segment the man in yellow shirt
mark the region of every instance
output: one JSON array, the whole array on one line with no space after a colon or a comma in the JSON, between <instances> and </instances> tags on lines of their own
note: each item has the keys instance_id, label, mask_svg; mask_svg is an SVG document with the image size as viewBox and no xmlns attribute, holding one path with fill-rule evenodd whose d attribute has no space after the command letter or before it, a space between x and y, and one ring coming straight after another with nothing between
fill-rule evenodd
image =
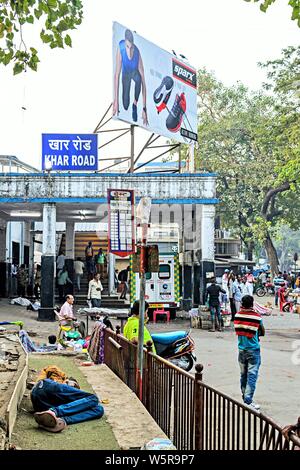
<instances>
[{"instance_id":1,"label":"man in yellow shirt","mask_svg":"<svg viewBox=\"0 0 300 470\"><path fill-rule=\"evenodd\" d=\"M132 316L129 318L124 327L124 336L130 341L137 343L139 334L139 314L140 306L139 301L135 301L131 310ZM155 347L151 335L144 325L144 346L148 341L152 341L152 352L156 354ZM144 320L146 324L148 320L147 311L148 313L149 304L145 301L145 311Z\"/></svg>"}]
</instances>

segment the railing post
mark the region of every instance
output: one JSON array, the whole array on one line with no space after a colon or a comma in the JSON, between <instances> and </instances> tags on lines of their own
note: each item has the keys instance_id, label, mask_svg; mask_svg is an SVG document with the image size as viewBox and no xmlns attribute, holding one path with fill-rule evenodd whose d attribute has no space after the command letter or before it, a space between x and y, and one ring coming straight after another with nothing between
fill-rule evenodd
<instances>
[{"instance_id":1,"label":"railing post","mask_svg":"<svg viewBox=\"0 0 300 470\"><path fill-rule=\"evenodd\" d=\"M194 401L194 409L195 431L195 450L203 450L203 442L204 408L204 398L202 382L203 376L203 365L199 364L196 364L195 369L196 369L195 376Z\"/></svg>"},{"instance_id":2,"label":"railing post","mask_svg":"<svg viewBox=\"0 0 300 470\"><path fill-rule=\"evenodd\" d=\"M117 340L119 343L118 335L122 334L121 333L121 329L120 325L117 325L116 328Z\"/></svg>"},{"instance_id":3,"label":"railing post","mask_svg":"<svg viewBox=\"0 0 300 470\"><path fill-rule=\"evenodd\" d=\"M148 354L152 352L152 341L148 341L146 344L147 351L146 358L145 382L144 393L145 391L145 402L144 404L147 410L150 412L151 394L151 368L152 364L151 360L152 358L150 354Z\"/></svg>"}]
</instances>

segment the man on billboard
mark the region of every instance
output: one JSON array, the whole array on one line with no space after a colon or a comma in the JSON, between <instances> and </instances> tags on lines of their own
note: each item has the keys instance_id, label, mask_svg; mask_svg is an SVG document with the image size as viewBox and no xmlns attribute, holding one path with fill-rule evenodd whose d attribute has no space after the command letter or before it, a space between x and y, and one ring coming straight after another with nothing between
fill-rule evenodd
<instances>
[{"instance_id":1,"label":"man on billboard","mask_svg":"<svg viewBox=\"0 0 300 470\"><path fill-rule=\"evenodd\" d=\"M149 125L147 116L146 97L146 86L144 68L142 58L139 50L134 43L134 39L132 31L126 28L125 34L125 38L119 42L116 58L116 66L114 80L114 92L113 115L117 115L119 112L119 85L121 72L122 70L122 101L124 109L127 111L130 104L130 100L131 82L134 81L134 98L132 106L132 120L136 123L138 118L137 111L137 106L141 90L142 89L143 104L142 119L145 126Z\"/></svg>"}]
</instances>

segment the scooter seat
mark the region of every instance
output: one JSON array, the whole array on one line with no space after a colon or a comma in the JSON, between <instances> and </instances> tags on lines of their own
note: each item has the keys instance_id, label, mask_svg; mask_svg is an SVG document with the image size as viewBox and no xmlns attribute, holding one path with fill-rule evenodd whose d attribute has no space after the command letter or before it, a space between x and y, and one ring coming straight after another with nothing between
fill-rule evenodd
<instances>
[{"instance_id":1,"label":"scooter seat","mask_svg":"<svg viewBox=\"0 0 300 470\"><path fill-rule=\"evenodd\" d=\"M173 331L175 332L160 333L151 335L153 340L155 343L166 344L170 344L176 341L185 337L186 337L186 332L184 331Z\"/></svg>"}]
</instances>

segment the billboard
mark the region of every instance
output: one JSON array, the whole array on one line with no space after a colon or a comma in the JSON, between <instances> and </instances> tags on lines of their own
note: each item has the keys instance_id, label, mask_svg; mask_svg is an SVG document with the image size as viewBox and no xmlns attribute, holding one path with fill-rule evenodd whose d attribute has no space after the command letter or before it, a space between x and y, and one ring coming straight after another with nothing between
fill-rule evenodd
<instances>
[{"instance_id":1,"label":"billboard","mask_svg":"<svg viewBox=\"0 0 300 470\"><path fill-rule=\"evenodd\" d=\"M97 134L42 134L42 170L46 170L50 168L53 170L62 171L94 171L98 170L98 143Z\"/></svg>"},{"instance_id":2,"label":"billboard","mask_svg":"<svg viewBox=\"0 0 300 470\"><path fill-rule=\"evenodd\" d=\"M113 26L113 117L144 128L152 132L183 143L190 143L197 140L197 74L195 69L175 56L145 39L139 35L118 23L114 21Z\"/></svg>"},{"instance_id":3,"label":"billboard","mask_svg":"<svg viewBox=\"0 0 300 470\"><path fill-rule=\"evenodd\" d=\"M109 211L108 215L109 219L109 234L108 238L109 244L109 252L118 256L125 257L135 252L135 232L134 209L134 190L108 189L108 201Z\"/></svg>"}]
</instances>

